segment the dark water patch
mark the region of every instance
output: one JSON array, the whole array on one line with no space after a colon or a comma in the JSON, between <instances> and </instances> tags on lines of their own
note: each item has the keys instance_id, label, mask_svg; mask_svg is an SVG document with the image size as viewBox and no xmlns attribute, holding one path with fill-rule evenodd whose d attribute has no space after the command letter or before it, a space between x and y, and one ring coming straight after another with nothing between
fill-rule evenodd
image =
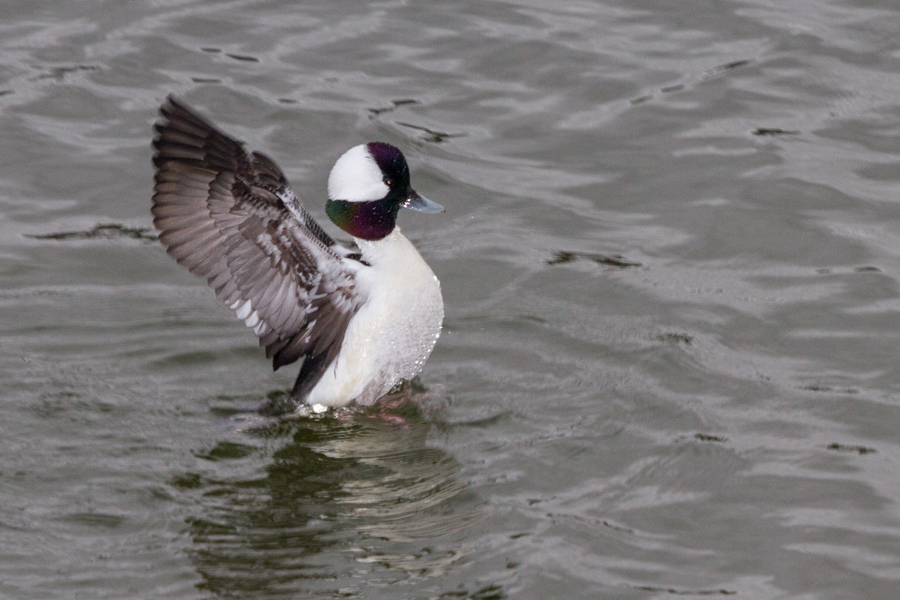
<instances>
[{"instance_id":1,"label":"dark water patch","mask_svg":"<svg viewBox=\"0 0 900 600\"><path fill-rule=\"evenodd\" d=\"M206 451L193 453L199 458L210 461L231 460L245 458L255 453L257 449L251 446L234 442L220 441L214 447Z\"/></svg>"},{"instance_id":2,"label":"dark water patch","mask_svg":"<svg viewBox=\"0 0 900 600\"><path fill-rule=\"evenodd\" d=\"M725 443L729 440L726 437L709 434L701 433L697 433L693 436L695 440L703 442L721 443Z\"/></svg>"},{"instance_id":3,"label":"dark water patch","mask_svg":"<svg viewBox=\"0 0 900 600\"><path fill-rule=\"evenodd\" d=\"M220 48L210 47L201 47L200 49L202 52L215 54L218 53L222 53L222 51Z\"/></svg>"},{"instance_id":4,"label":"dark water patch","mask_svg":"<svg viewBox=\"0 0 900 600\"><path fill-rule=\"evenodd\" d=\"M848 445L837 443L831 443L824 448L827 450L841 452L855 453L861 455L872 454L876 453L876 449L860 445Z\"/></svg>"},{"instance_id":5,"label":"dark water patch","mask_svg":"<svg viewBox=\"0 0 900 600\"><path fill-rule=\"evenodd\" d=\"M854 388L844 388L838 389L828 385L822 384L809 384L811 385L801 386L799 389L806 391L821 393L833 393L849 395L854 395L859 393L859 390Z\"/></svg>"},{"instance_id":6,"label":"dark water patch","mask_svg":"<svg viewBox=\"0 0 900 600\"><path fill-rule=\"evenodd\" d=\"M192 77L191 80L192 82L197 83L216 84L221 83L221 79L215 78Z\"/></svg>"},{"instance_id":7,"label":"dark water patch","mask_svg":"<svg viewBox=\"0 0 900 600\"><path fill-rule=\"evenodd\" d=\"M750 133L755 136L768 136L791 135L799 135L801 132L798 130L787 130L779 128L757 128Z\"/></svg>"},{"instance_id":8,"label":"dark water patch","mask_svg":"<svg viewBox=\"0 0 900 600\"><path fill-rule=\"evenodd\" d=\"M553 258L547 260L545 264L554 265L573 263L579 260L587 260L603 266L622 269L626 268L641 267L642 263L630 261L621 255L608 255L596 253L569 251L555 251Z\"/></svg>"},{"instance_id":9,"label":"dark water patch","mask_svg":"<svg viewBox=\"0 0 900 600\"><path fill-rule=\"evenodd\" d=\"M224 54L228 57L241 62L250 62L259 63L260 59L252 56L229 53Z\"/></svg>"},{"instance_id":10,"label":"dark water patch","mask_svg":"<svg viewBox=\"0 0 900 600\"><path fill-rule=\"evenodd\" d=\"M737 69L743 67L749 66L753 61L749 59L743 59L730 62L724 64L713 68L706 72L708 73L706 74L713 75Z\"/></svg>"},{"instance_id":11,"label":"dark water patch","mask_svg":"<svg viewBox=\"0 0 900 600\"><path fill-rule=\"evenodd\" d=\"M170 485L174 487L187 490L196 489L203 487L205 483L201 475L196 473L186 473L172 478L169 482Z\"/></svg>"},{"instance_id":12,"label":"dark water patch","mask_svg":"<svg viewBox=\"0 0 900 600\"><path fill-rule=\"evenodd\" d=\"M65 241L80 240L89 240L134 239L149 243L157 241L157 236L150 228L140 227L129 227L123 224L109 223L107 224L99 224L86 231L68 231L43 234L24 234L24 237L41 240Z\"/></svg>"},{"instance_id":13,"label":"dark water patch","mask_svg":"<svg viewBox=\"0 0 900 600\"><path fill-rule=\"evenodd\" d=\"M472 592L465 589L448 591L441 594L436 598L443 599L452 599L457 598L465 600L501 600L508 597L500 585L492 584Z\"/></svg>"},{"instance_id":14,"label":"dark water patch","mask_svg":"<svg viewBox=\"0 0 900 600\"><path fill-rule=\"evenodd\" d=\"M635 535L636 531L632 528L620 524L614 523L607 519L601 519L599 524L605 527L617 532Z\"/></svg>"},{"instance_id":15,"label":"dark water patch","mask_svg":"<svg viewBox=\"0 0 900 600\"><path fill-rule=\"evenodd\" d=\"M245 418L249 418L250 422L258 422L262 427L269 423L271 418L283 415L290 410L278 412L266 410L270 397L284 397L289 398L288 390L275 390L267 394L264 398L251 394L239 397L218 395L209 405L209 413L219 419L231 420L237 423ZM286 404L286 406L293 406L293 404ZM241 427L243 431L247 427Z\"/></svg>"},{"instance_id":16,"label":"dark water patch","mask_svg":"<svg viewBox=\"0 0 900 600\"><path fill-rule=\"evenodd\" d=\"M666 333L661 333L656 335L656 340L664 343L675 344L693 345L694 337L685 333L668 332Z\"/></svg>"},{"instance_id":17,"label":"dark water patch","mask_svg":"<svg viewBox=\"0 0 900 600\"><path fill-rule=\"evenodd\" d=\"M192 369L200 366L209 365L216 365L220 363L226 351L202 350L192 350L185 352L172 352L163 357L152 360L148 365L155 369L184 368L188 368ZM239 354L247 349L233 350L230 354Z\"/></svg>"},{"instance_id":18,"label":"dark water patch","mask_svg":"<svg viewBox=\"0 0 900 600\"><path fill-rule=\"evenodd\" d=\"M470 594L468 598L472 600L502 600L507 597L501 586L497 585L488 585Z\"/></svg>"},{"instance_id":19,"label":"dark water patch","mask_svg":"<svg viewBox=\"0 0 900 600\"><path fill-rule=\"evenodd\" d=\"M451 133L434 130L426 127L398 121L397 124L404 127L424 132L426 135L421 137L426 141L437 143L442 143L453 138L465 137L466 133Z\"/></svg>"},{"instance_id":20,"label":"dark water patch","mask_svg":"<svg viewBox=\"0 0 900 600\"><path fill-rule=\"evenodd\" d=\"M851 269L845 268L828 268L826 267L815 269L815 273L819 275L841 275L853 273L853 274L868 273L883 273L882 269L869 265L864 265L855 267Z\"/></svg>"},{"instance_id":21,"label":"dark water patch","mask_svg":"<svg viewBox=\"0 0 900 600\"><path fill-rule=\"evenodd\" d=\"M391 100L391 106L380 108L370 108L368 109L371 115L375 116L391 112L402 106L419 104L419 101L409 98L404 98L402 99Z\"/></svg>"},{"instance_id":22,"label":"dark water patch","mask_svg":"<svg viewBox=\"0 0 900 600\"><path fill-rule=\"evenodd\" d=\"M809 391L818 392L825 392L825 393L833 391L832 387L825 385L817 385L813 384L815 385L810 385L801 387L801 389Z\"/></svg>"},{"instance_id":23,"label":"dark water patch","mask_svg":"<svg viewBox=\"0 0 900 600\"><path fill-rule=\"evenodd\" d=\"M638 105L643 104L650 101L654 99L654 95L643 95L639 97L629 100L630 105Z\"/></svg>"},{"instance_id":24,"label":"dark water patch","mask_svg":"<svg viewBox=\"0 0 900 600\"><path fill-rule=\"evenodd\" d=\"M12 94L15 92L12 90L0 90L0 97L1 97Z\"/></svg>"},{"instance_id":25,"label":"dark water patch","mask_svg":"<svg viewBox=\"0 0 900 600\"><path fill-rule=\"evenodd\" d=\"M658 593L663 593L681 596L703 596L726 595L735 595L738 591L723 589L682 590L682 589L653 586L645 586L630 586L634 589Z\"/></svg>"},{"instance_id":26,"label":"dark water patch","mask_svg":"<svg viewBox=\"0 0 900 600\"><path fill-rule=\"evenodd\" d=\"M63 516L61 520L72 523L92 527L101 527L113 529L121 526L125 522L125 518L118 515L103 513L85 513L75 513Z\"/></svg>"}]
</instances>

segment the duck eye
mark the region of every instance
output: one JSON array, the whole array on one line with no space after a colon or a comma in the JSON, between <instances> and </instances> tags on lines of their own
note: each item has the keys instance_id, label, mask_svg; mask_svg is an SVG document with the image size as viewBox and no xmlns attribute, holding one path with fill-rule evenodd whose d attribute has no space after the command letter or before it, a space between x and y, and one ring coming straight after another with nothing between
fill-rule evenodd
<instances>
[{"instance_id":1,"label":"duck eye","mask_svg":"<svg viewBox=\"0 0 900 600\"><path fill-rule=\"evenodd\" d=\"M385 177L383 181L384 181L385 185L386 185L389 187L391 186L393 182L392 181L390 178Z\"/></svg>"}]
</instances>

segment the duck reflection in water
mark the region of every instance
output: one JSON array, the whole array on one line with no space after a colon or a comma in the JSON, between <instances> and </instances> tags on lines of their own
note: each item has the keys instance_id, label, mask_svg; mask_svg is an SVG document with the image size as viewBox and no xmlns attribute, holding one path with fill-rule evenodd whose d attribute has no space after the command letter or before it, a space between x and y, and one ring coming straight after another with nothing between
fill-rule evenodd
<instances>
[{"instance_id":1,"label":"duck reflection in water","mask_svg":"<svg viewBox=\"0 0 900 600\"><path fill-rule=\"evenodd\" d=\"M482 502L457 478L459 466L455 459L441 449L426 446L426 439L435 426L416 404L407 402L388 411L393 418L382 419L383 407L337 417L330 413L319 418L282 420L254 434L265 450L223 442L200 457L208 459L211 475L188 474L175 483L202 505L202 513L190 519L191 553L203 581L201 587L220 597L243 597L263 595L332 593L368 583L438 576L467 555L464 532L480 519Z\"/></svg>"}]
</instances>

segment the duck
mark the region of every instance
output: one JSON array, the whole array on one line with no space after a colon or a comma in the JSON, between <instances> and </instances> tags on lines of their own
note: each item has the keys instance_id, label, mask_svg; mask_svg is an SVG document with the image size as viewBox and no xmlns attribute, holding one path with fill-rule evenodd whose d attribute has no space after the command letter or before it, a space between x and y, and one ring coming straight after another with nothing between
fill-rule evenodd
<instances>
[{"instance_id":1,"label":"duck","mask_svg":"<svg viewBox=\"0 0 900 600\"><path fill-rule=\"evenodd\" d=\"M401 208L426 213L444 212L444 208L411 188L408 162L399 148L381 141L355 145L337 159L327 179L326 215L339 229L351 236L356 248L338 242L324 230L303 205L280 168L268 155L247 149L243 142L226 134L183 102L170 95L160 108L153 141L154 191L151 211L158 238L169 255L195 275L204 278L215 293L258 338L275 370L302 360L290 397L292 408L314 407L316 412L349 405L371 406L400 383L411 379L421 371L441 333L444 311L440 282L413 244L402 234L396 219Z\"/></svg>"}]
</instances>

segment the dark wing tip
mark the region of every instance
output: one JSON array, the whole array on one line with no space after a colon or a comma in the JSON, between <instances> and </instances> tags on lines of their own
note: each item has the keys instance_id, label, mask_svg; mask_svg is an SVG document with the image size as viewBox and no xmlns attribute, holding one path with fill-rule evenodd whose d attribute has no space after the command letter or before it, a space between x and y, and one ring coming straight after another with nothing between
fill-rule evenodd
<instances>
[{"instance_id":1,"label":"dark wing tip","mask_svg":"<svg viewBox=\"0 0 900 600\"><path fill-rule=\"evenodd\" d=\"M211 123L201 116L185 102L177 98L173 94L169 94L164 102L159 109L160 116L167 120L175 120L182 119L194 121L204 125L204 126L212 129L216 129ZM157 127L164 122L161 120L157 122Z\"/></svg>"},{"instance_id":2,"label":"dark wing tip","mask_svg":"<svg viewBox=\"0 0 900 600\"><path fill-rule=\"evenodd\" d=\"M154 133L153 146L153 163L158 172L169 160L219 172L226 171L234 171L244 168L252 170L250 159L243 142L224 133L186 104L170 94L159 110L160 117L153 126Z\"/></svg>"}]
</instances>

